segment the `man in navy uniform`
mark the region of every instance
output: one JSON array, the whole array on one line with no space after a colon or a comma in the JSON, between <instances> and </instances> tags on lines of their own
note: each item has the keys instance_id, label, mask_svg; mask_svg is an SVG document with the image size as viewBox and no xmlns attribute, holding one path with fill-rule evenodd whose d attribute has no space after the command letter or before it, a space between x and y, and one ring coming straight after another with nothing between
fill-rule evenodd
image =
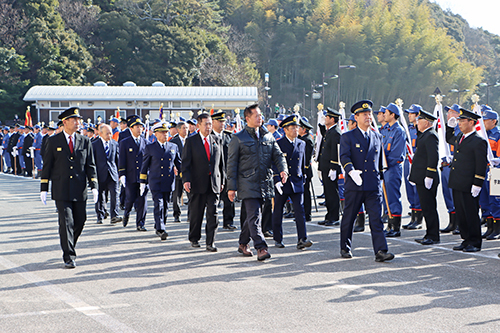
<instances>
[{"instance_id":1,"label":"man in navy uniform","mask_svg":"<svg viewBox=\"0 0 500 333\"><path fill-rule=\"evenodd\" d=\"M180 174L181 169L178 167L178 173L175 177L175 186L174 191L172 195L173 209L174 222L180 222L181 210L180 206L182 205L182 195L184 190L182 183L181 172ZM177 124L177 133L169 142L177 145L180 156L182 160L183 150L187 136L188 131L186 123L183 121L179 121Z\"/></svg>"},{"instance_id":2,"label":"man in navy uniform","mask_svg":"<svg viewBox=\"0 0 500 333\"><path fill-rule=\"evenodd\" d=\"M447 142L454 145L455 149L449 179L449 186L453 192L453 199L456 211L456 217L460 231L460 235L463 240L460 245L453 247L454 250L460 250L466 252L476 252L481 250L482 241L480 219L478 214L479 210L479 194L486 176L487 162L487 144L486 140L478 135L475 130L475 126L476 122L481 116L463 108L460 108L458 123L461 133L455 135L454 128L457 122L457 118L450 118L446 128L446 132Z\"/></svg>"},{"instance_id":3,"label":"man in navy uniform","mask_svg":"<svg viewBox=\"0 0 500 333\"><path fill-rule=\"evenodd\" d=\"M34 151L34 157L35 165L37 172L37 177L38 179L41 175L42 165L42 161L41 150L43 137L45 136L47 132L47 128L44 126L43 130L38 124L34 126L34 139L33 146L35 150Z\"/></svg>"},{"instance_id":4,"label":"man in navy uniform","mask_svg":"<svg viewBox=\"0 0 500 333\"><path fill-rule=\"evenodd\" d=\"M305 152L305 173L306 179L304 185L304 203L305 221L310 222L312 218L311 193L310 188L313 176L313 171L311 165L311 161L314 149L314 141L310 131L314 128L308 121L307 117L301 117L299 120L299 134L298 138L306 143Z\"/></svg>"},{"instance_id":5,"label":"man in navy uniform","mask_svg":"<svg viewBox=\"0 0 500 333\"><path fill-rule=\"evenodd\" d=\"M217 214L218 216L217 206L220 194L223 188L225 181L225 171L223 154L221 144L219 137L212 133L212 120L209 114L203 113L198 116L197 121L199 132L186 139L182 161L182 178L185 191L192 194L189 203L190 217L189 238L192 247L200 247L199 242L201 235L201 230L204 213L206 207L206 250L212 252L218 251L214 244L214 240L218 225Z\"/></svg>"},{"instance_id":6,"label":"man in navy uniform","mask_svg":"<svg viewBox=\"0 0 500 333\"><path fill-rule=\"evenodd\" d=\"M106 218L106 207L105 192L109 193L110 202L111 222L112 224L117 223L122 221L122 218L118 216L118 192L119 184L118 169L117 165L119 164L119 146L117 142L112 139L112 130L110 126L105 124L101 124L99 132L99 139L92 142L95 161L97 169L99 188L99 196L98 201L95 206L97 217L97 223L102 225L102 220Z\"/></svg>"},{"instance_id":7,"label":"man in navy uniform","mask_svg":"<svg viewBox=\"0 0 500 333\"><path fill-rule=\"evenodd\" d=\"M352 239L354 222L363 202L368 214L375 256L375 260L380 262L394 259L394 255L389 253L381 219L382 193L381 185L382 167L382 154L383 144L381 135L374 132L370 126L372 122L372 102L368 100L362 100L351 106L351 113L354 113L358 128L341 135L340 159L346 173L345 192L346 203L341 224L341 236L340 240L341 256L345 258L352 258Z\"/></svg>"},{"instance_id":8,"label":"man in navy uniform","mask_svg":"<svg viewBox=\"0 0 500 333\"><path fill-rule=\"evenodd\" d=\"M272 214L273 237L275 242L275 246L279 248L284 248L283 239L283 230L282 226L283 218L283 209L287 200L290 199L293 205L298 238L297 249L303 249L312 245L311 241L307 239L305 216L303 204L303 199L305 176L305 142L297 139L298 135L299 120L296 115L291 115L284 119L280 125L284 130L285 136L277 142L286 160L288 167L288 174L290 175L285 183L282 183L281 178L274 165L275 175L274 174L275 193L274 210Z\"/></svg>"},{"instance_id":9,"label":"man in navy uniform","mask_svg":"<svg viewBox=\"0 0 500 333\"><path fill-rule=\"evenodd\" d=\"M136 115L128 116L127 123L131 135L119 142L119 176L120 182L125 188L126 194L124 215L122 220L124 228L127 226L132 206L134 206L136 211L136 227L138 231L148 231L145 227L145 222L147 211L147 202L146 198L147 192L147 187L142 196L140 193L140 187L139 182L141 169L143 160L143 156L146 145L146 141L142 134L144 130L144 125L140 117Z\"/></svg>"},{"instance_id":10,"label":"man in navy uniform","mask_svg":"<svg viewBox=\"0 0 500 333\"><path fill-rule=\"evenodd\" d=\"M44 160L41 178L41 201L46 204L49 181L52 180L52 199L55 200L58 213L60 242L63 252L63 258L66 268L75 268L75 261L76 255L75 248L77 241L83 230L86 216L87 182L92 190L95 204L98 198L97 177L91 141L77 132L80 117L78 108L71 108L66 110L57 117L64 123L64 131L49 138L44 155Z\"/></svg>"},{"instance_id":11,"label":"man in navy uniform","mask_svg":"<svg viewBox=\"0 0 500 333\"><path fill-rule=\"evenodd\" d=\"M175 177L178 173L181 167L181 157L177 145L167 141L167 134L169 130L169 125L165 122L159 122L153 126L153 132L157 139L156 141L147 145L144 152L144 157L140 177L140 194L142 197L146 189L146 184L148 184L152 194L154 205L154 213L156 234L163 240L167 240L168 234L165 229L165 225L170 197L171 192L175 189Z\"/></svg>"},{"instance_id":12,"label":"man in navy uniform","mask_svg":"<svg viewBox=\"0 0 500 333\"><path fill-rule=\"evenodd\" d=\"M26 126L25 131L25 136L23 144L22 154L24 158L25 164L25 172L24 176L28 177L32 177L33 175L33 171L34 163L33 165L34 157L33 152L35 152L31 149L29 149L33 146L34 140L34 135L32 132L32 127L30 126Z\"/></svg>"},{"instance_id":13,"label":"man in navy uniform","mask_svg":"<svg viewBox=\"0 0 500 333\"><path fill-rule=\"evenodd\" d=\"M398 119L401 116L399 107L395 103L391 103L386 107L385 118L388 125L384 142L385 155L387 163L387 169L384 173L384 179L391 180L385 183L386 187L387 200L392 217L388 219L387 237L400 237L400 233L402 213L401 190L403 171L403 164L406 153L406 135L403 129L399 124Z\"/></svg>"},{"instance_id":14,"label":"man in navy uniform","mask_svg":"<svg viewBox=\"0 0 500 333\"><path fill-rule=\"evenodd\" d=\"M418 139L409 177L409 181L415 184L420 200L421 207L426 224L426 233L423 238L415 239L415 241L423 245L431 245L440 243L439 224L439 218L437 210L437 189L439 182L439 176L437 170L437 166L439 158L438 147L438 137L433 127L433 123L437 118L425 111L420 109L418 116Z\"/></svg>"}]
</instances>

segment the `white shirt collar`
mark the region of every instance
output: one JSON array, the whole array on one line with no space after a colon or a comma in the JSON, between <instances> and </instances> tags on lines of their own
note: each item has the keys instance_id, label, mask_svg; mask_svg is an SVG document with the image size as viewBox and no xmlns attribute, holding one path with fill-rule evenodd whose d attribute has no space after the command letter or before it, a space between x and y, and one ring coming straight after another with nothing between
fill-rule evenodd
<instances>
[{"instance_id":1,"label":"white shirt collar","mask_svg":"<svg viewBox=\"0 0 500 333\"><path fill-rule=\"evenodd\" d=\"M209 136L205 137L205 135L204 137L200 131L199 134L202 140L202 144L203 143L205 142L205 138L207 138L209 143L210 143L210 139Z\"/></svg>"},{"instance_id":2,"label":"white shirt collar","mask_svg":"<svg viewBox=\"0 0 500 333\"><path fill-rule=\"evenodd\" d=\"M102 140L104 147L106 144L107 143L109 147L109 141L105 141L101 136L100 139Z\"/></svg>"},{"instance_id":3,"label":"white shirt collar","mask_svg":"<svg viewBox=\"0 0 500 333\"><path fill-rule=\"evenodd\" d=\"M361 132L364 137L366 137L366 136L368 133L368 131L365 131L358 127L357 127Z\"/></svg>"},{"instance_id":4,"label":"white shirt collar","mask_svg":"<svg viewBox=\"0 0 500 333\"><path fill-rule=\"evenodd\" d=\"M290 140L285 134L285 136L291 144L294 144L295 140L291 141L293 140Z\"/></svg>"},{"instance_id":5,"label":"white shirt collar","mask_svg":"<svg viewBox=\"0 0 500 333\"><path fill-rule=\"evenodd\" d=\"M463 134L463 139L467 138L469 136L475 132L475 130L472 130L472 131L466 134Z\"/></svg>"},{"instance_id":6,"label":"white shirt collar","mask_svg":"<svg viewBox=\"0 0 500 333\"><path fill-rule=\"evenodd\" d=\"M63 129L63 132L65 136L67 142L69 143L69 139L70 135L66 132ZM75 142L75 135L74 133L71 135L73 143Z\"/></svg>"}]
</instances>

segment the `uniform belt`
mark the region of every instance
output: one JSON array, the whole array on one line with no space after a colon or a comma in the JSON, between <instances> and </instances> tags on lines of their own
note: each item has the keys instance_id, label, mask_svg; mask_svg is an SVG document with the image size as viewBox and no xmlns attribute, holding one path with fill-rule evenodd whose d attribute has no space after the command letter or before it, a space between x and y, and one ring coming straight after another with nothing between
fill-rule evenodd
<instances>
[{"instance_id":1,"label":"uniform belt","mask_svg":"<svg viewBox=\"0 0 500 333\"><path fill-rule=\"evenodd\" d=\"M41 148L37 148L34 150L38 151L42 149Z\"/></svg>"}]
</instances>

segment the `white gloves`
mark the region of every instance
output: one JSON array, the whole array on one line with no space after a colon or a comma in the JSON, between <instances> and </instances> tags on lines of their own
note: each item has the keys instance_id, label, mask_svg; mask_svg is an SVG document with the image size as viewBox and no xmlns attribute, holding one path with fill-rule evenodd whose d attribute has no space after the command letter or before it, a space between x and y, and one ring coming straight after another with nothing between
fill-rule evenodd
<instances>
[{"instance_id":1,"label":"white gloves","mask_svg":"<svg viewBox=\"0 0 500 333\"><path fill-rule=\"evenodd\" d=\"M416 186L416 184L414 182L410 181L409 177L408 175L407 179L411 186Z\"/></svg>"},{"instance_id":2,"label":"white gloves","mask_svg":"<svg viewBox=\"0 0 500 333\"><path fill-rule=\"evenodd\" d=\"M283 194L283 190L282 189L283 185L282 182L277 182L275 185L276 189L279 193L281 195Z\"/></svg>"},{"instance_id":3,"label":"white gloves","mask_svg":"<svg viewBox=\"0 0 500 333\"><path fill-rule=\"evenodd\" d=\"M126 181L126 180L125 176L121 176L119 179L119 180L123 187L125 187Z\"/></svg>"},{"instance_id":4,"label":"white gloves","mask_svg":"<svg viewBox=\"0 0 500 333\"><path fill-rule=\"evenodd\" d=\"M496 167L498 167L500 164L500 158L494 158L491 160L491 164Z\"/></svg>"},{"instance_id":5,"label":"white gloves","mask_svg":"<svg viewBox=\"0 0 500 333\"><path fill-rule=\"evenodd\" d=\"M424 180L424 184L427 189L430 190L432 186L433 182L433 178L427 177Z\"/></svg>"},{"instance_id":6,"label":"white gloves","mask_svg":"<svg viewBox=\"0 0 500 333\"><path fill-rule=\"evenodd\" d=\"M27 152L26 157L30 158L32 156L28 153Z\"/></svg>"},{"instance_id":7,"label":"white gloves","mask_svg":"<svg viewBox=\"0 0 500 333\"><path fill-rule=\"evenodd\" d=\"M98 199L98 190L94 188L93 190L92 188L93 200L94 204L97 203Z\"/></svg>"},{"instance_id":8,"label":"white gloves","mask_svg":"<svg viewBox=\"0 0 500 333\"><path fill-rule=\"evenodd\" d=\"M349 175L358 187L362 185L362 180L361 175L362 171L358 170L351 170L349 173Z\"/></svg>"},{"instance_id":9,"label":"white gloves","mask_svg":"<svg viewBox=\"0 0 500 333\"><path fill-rule=\"evenodd\" d=\"M448 126L454 128L456 127L457 123L457 118L453 118L455 117L451 118L450 118L447 123Z\"/></svg>"},{"instance_id":10,"label":"white gloves","mask_svg":"<svg viewBox=\"0 0 500 333\"><path fill-rule=\"evenodd\" d=\"M40 194L40 198L43 204L46 205L47 191L42 191Z\"/></svg>"},{"instance_id":11,"label":"white gloves","mask_svg":"<svg viewBox=\"0 0 500 333\"><path fill-rule=\"evenodd\" d=\"M331 180L331 181L335 181L336 179L336 171L331 169L330 168L329 174L330 175L328 175Z\"/></svg>"},{"instance_id":12,"label":"white gloves","mask_svg":"<svg viewBox=\"0 0 500 333\"><path fill-rule=\"evenodd\" d=\"M146 184L145 183L141 183L140 186L140 196L143 196L144 193L146 188Z\"/></svg>"},{"instance_id":13,"label":"white gloves","mask_svg":"<svg viewBox=\"0 0 500 333\"><path fill-rule=\"evenodd\" d=\"M11 153L13 157L17 156L18 154L17 148L15 147L14 146L12 153Z\"/></svg>"},{"instance_id":14,"label":"white gloves","mask_svg":"<svg viewBox=\"0 0 500 333\"><path fill-rule=\"evenodd\" d=\"M477 197L479 194L481 190L481 187L474 185L472 185L471 192L471 193L473 197Z\"/></svg>"}]
</instances>

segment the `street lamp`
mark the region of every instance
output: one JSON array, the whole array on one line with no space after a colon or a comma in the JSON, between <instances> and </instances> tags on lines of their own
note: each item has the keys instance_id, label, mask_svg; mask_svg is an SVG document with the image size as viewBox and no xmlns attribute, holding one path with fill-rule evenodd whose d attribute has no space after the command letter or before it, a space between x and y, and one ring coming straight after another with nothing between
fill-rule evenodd
<instances>
[{"instance_id":1,"label":"street lamp","mask_svg":"<svg viewBox=\"0 0 500 333\"><path fill-rule=\"evenodd\" d=\"M265 108L266 118L268 118L270 117L270 113L269 98L270 98L269 94L269 90L271 89L269 86L269 73L266 72L265 75L265 85L266 83L265 89L264 87L266 93Z\"/></svg>"},{"instance_id":2,"label":"street lamp","mask_svg":"<svg viewBox=\"0 0 500 333\"><path fill-rule=\"evenodd\" d=\"M325 76L325 74L323 71L322 80L322 102L323 106L325 104L324 93L325 86L329 85L327 84L329 83L324 80L328 79L337 79L338 77L338 75L329 76Z\"/></svg>"},{"instance_id":3,"label":"street lamp","mask_svg":"<svg viewBox=\"0 0 500 333\"><path fill-rule=\"evenodd\" d=\"M457 104L460 105L460 93L463 92L468 92L471 90L467 89L462 89L464 90L456 89L452 89L448 91L450 92L459 94L458 95L458 100Z\"/></svg>"},{"instance_id":4,"label":"street lamp","mask_svg":"<svg viewBox=\"0 0 500 333\"><path fill-rule=\"evenodd\" d=\"M480 87L486 87L487 89L487 103L485 104L489 105L489 87L499 87L500 85L500 83L498 82L494 83L496 84L480 83L477 85Z\"/></svg>"},{"instance_id":5,"label":"street lamp","mask_svg":"<svg viewBox=\"0 0 500 333\"><path fill-rule=\"evenodd\" d=\"M357 67L353 65L340 65L340 61L339 60L338 67L338 72L337 76L338 82L337 99L337 106L339 105L340 101L341 90L340 89L340 69L354 69Z\"/></svg>"}]
</instances>

